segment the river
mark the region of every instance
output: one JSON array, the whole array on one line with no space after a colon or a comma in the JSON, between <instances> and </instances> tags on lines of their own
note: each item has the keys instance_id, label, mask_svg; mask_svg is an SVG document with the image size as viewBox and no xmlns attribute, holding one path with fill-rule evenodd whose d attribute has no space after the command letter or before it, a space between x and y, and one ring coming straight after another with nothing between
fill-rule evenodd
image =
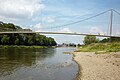
<instances>
[{"instance_id":1,"label":"river","mask_svg":"<svg viewBox=\"0 0 120 80\"><path fill-rule=\"evenodd\" d=\"M0 80L75 80L78 69L78 65L73 61L72 60L72 55L68 54L64 54L63 52L72 52L76 49L75 48L67 47L59 47L61 48L56 48L38 49L20 49L12 48L4 49L0 49Z\"/></svg>"}]
</instances>

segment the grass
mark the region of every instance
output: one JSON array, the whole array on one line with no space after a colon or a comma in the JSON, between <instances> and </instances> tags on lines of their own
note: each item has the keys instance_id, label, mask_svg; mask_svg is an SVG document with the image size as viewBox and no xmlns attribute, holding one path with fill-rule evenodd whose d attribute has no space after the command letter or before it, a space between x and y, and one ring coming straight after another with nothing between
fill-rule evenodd
<instances>
[{"instance_id":1,"label":"grass","mask_svg":"<svg viewBox=\"0 0 120 80\"><path fill-rule=\"evenodd\" d=\"M4 49L11 48L49 48L46 46L27 46L19 45L21 46L13 45L0 45L0 48Z\"/></svg>"},{"instance_id":2,"label":"grass","mask_svg":"<svg viewBox=\"0 0 120 80\"><path fill-rule=\"evenodd\" d=\"M113 52L117 52L120 51L120 42L115 42L111 43L95 43L88 45L83 46L80 48L79 49L77 52L95 52L96 54L103 53Z\"/></svg>"}]
</instances>

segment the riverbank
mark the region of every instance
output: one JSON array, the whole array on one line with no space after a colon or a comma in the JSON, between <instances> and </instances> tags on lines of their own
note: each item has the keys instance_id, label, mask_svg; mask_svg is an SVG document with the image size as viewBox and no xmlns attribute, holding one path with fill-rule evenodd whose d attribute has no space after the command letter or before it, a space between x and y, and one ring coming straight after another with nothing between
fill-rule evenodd
<instances>
[{"instance_id":1,"label":"riverbank","mask_svg":"<svg viewBox=\"0 0 120 80\"><path fill-rule=\"evenodd\" d=\"M0 48L4 49L11 48L47 48L56 47L54 46L28 46L18 45L20 46L16 45L0 45Z\"/></svg>"},{"instance_id":2,"label":"riverbank","mask_svg":"<svg viewBox=\"0 0 120 80\"><path fill-rule=\"evenodd\" d=\"M77 78L77 80L120 80L120 76L119 78L120 72L120 52L113 52L109 54L96 54L93 52L73 52L74 57L73 57L76 62L78 63L79 67L79 72Z\"/></svg>"}]
</instances>

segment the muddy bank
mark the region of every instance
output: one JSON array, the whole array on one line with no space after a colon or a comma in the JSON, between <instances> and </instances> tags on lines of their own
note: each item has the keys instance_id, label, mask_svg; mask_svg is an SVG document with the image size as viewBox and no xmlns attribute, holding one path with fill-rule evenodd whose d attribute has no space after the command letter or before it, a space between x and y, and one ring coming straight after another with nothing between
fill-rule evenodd
<instances>
[{"instance_id":1,"label":"muddy bank","mask_svg":"<svg viewBox=\"0 0 120 80\"><path fill-rule=\"evenodd\" d=\"M74 60L78 63L79 67L79 72L77 78L77 80L120 80L120 76L119 78L120 72L120 52L113 53L109 54L96 54L88 52L76 52L72 53L74 54L73 60Z\"/></svg>"}]
</instances>

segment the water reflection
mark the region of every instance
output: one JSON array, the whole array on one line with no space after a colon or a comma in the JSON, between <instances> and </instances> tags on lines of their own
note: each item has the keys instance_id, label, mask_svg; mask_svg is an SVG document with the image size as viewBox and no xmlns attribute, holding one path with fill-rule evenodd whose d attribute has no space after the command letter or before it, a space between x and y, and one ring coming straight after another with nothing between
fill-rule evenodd
<instances>
[{"instance_id":1,"label":"water reflection","mask_svg":"<svg viewBox=\"0 0 120 80\"><path fill-rule=\"evenodd\" d=\"M12 49L8 48L10 49L0 49L0 75L4 76L13 73L11 72L18 69L16 68L20 68L22 66L27 66L25 67L30 66L32 66L36 64L36 60L44 60L44 59L49 57L49 58L53 56L54 56L55 50L51 48L47 49L19 49L13 48L15 49L11 48Z\"/></svg>"},{"instance_id":2,"label":"water reflection","mask_svg":"<svg viewBox=\"0 0 120 80\"><path fill-rule=\"evenodd\" d=\"M38 49L22 49L10 48L8 49L0 49L0 80L75 80L75 79L77 72L77 65L76 63L72 61L72 55L67 54L63 54L63 52L70 52L75 50L72 48L56 48Z\"/></svg>"}]
</instances>

